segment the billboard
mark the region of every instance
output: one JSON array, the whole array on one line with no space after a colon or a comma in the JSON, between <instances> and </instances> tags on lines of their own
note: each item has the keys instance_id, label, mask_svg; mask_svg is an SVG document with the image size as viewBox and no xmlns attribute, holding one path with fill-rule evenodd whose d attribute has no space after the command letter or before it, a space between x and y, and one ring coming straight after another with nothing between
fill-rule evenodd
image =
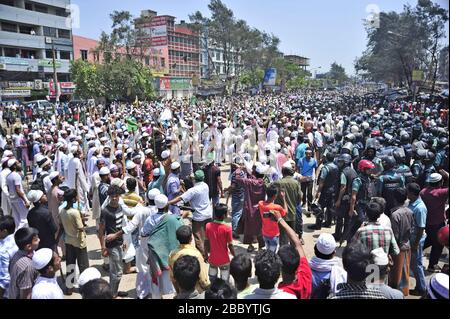
<instances>
[{"instance_id":1,"label":"billboard","mask_svg":"<svg viewBox=\"0 0 450 319\"><path fill-rule=\"evenodd\" d=\"M264 85L267 86L275 86L276 84L277 70L274 68L269 68L271 69L267 69L264 78Z\"/></svg>"},{"instance_id":2,"label":"billboard","mask_svg":"<svg viewBox=\"0 0 450 319\"><path fill-rule=\"evenodd\" d=\"M160 84L159 88L161 91L178 90L190 90L192 87L192 80L189 78L170 78L166 77L164 78L160 78Z\"/></svg>"},{"instance_id":3,"label":"billboard","mask_svg":"<svg viewBox=\"0 0 450 319\"><path fill-rule=\"evenodd\" d=\"M150 48L151 55L150 60L150 68L153 76L156 77L161 77L166 75L169 74L169 50L167 46L155 46Z\"/></svg>"}]
</instances>

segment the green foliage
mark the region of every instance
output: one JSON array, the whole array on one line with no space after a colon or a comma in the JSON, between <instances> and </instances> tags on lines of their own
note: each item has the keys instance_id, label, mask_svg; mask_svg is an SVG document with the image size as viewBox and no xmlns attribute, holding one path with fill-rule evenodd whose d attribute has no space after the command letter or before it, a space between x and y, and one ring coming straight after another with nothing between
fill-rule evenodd
<instances>
[{"instance_id":1,"label":"green foliage","mask_svg":"<svg viewBox=\"0 0 450 319\"><path fill-rule=\"evenodd\" d=\"M80 59L76 61L72 61L71 66L70 72L71 72L73 81L76 85L76 89L75 93L82 99L87 99L96 98L103 95L101 88L101 83L99 75L97 66L93 64Z\"/></svg>"},{"instance_id":2,"label":"green foliage","mask_svg":"<svg viewBox=\"0 0 450 319\"><path fill-rule=\"evenodd\" d=\"M415 8L409 5L404 6L403 11L399 13L395 12L380 12L380 27L375 29L367 27L368 40L367 47L362 56L355 61L355 69L368 80L381 81L398 85L407 85L410 89L412 85L412 70L421 70L425 71L426 80L435 82L438 66L438 56L442 47L441 43L445 36L445 24L448 20L448 11L429 0L420 0Z\"/></svg>"},{"instance_id":3,"label":"green foliage","mask_svg":"<svg viewBox=\"0 0 450 319\"><path fill-rule=\"evenodd\" d=\"M330 79L337 81L339 85L349 80L348 76L346 75L345 68L335 62L333 63L332 63L330 71L327 74L327 78Z\"/></svg>"}]
</instances>

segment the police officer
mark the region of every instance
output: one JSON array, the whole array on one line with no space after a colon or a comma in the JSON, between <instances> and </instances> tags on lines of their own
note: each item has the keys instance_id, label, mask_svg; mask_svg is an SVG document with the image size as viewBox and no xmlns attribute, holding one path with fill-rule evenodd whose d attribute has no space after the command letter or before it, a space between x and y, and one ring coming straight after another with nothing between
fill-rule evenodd
<instances>
[{"instance_id":1,"label":"police officer","mask_svg":"<svg viewBox=\"0 0 450 319\"><path fill-rule=\"evenodd\" d=\"M350 241L356 232L365 220L365 210L372 196L370 190L372 182L371 177L372 171L375 167L374 163L368 160L361 160L358 165L358 176L352 180L352 188L350 204L348 213L349 219L345 233L343 236L342 240Z\"/></svg>"},{"instance_id":2,"label":"police officer","mask_svg":"<svg viewBox=\"0 0 450 319\"><path fill-rule=\"evenodd\" d=\"M334 235L336 241L340 241L342 238L344 225L348 225L349 215L348 215L350 203L352 192L352 187L353 181L358 175L356 171L351 167L352 157L348 154L343 154L338 157L336 161L340 172L340 188L335 205L336 209L336 227Z\"/></svg>"},{"instance_id":3,"label":"police officer","mask_svg":"<svg viewBox=\"0 0 450 319\"><path fill-rule=\"evenodd\" d=\"M437 145L437 150L435 162L434 164L438 171L439 170L441 169L448 170L448 148L449 150L448 143L448 138L444 137L442 137L438 140Z\"/></svg>"},{"instance_id":4,"label":"police officer","mask_svg":"<svg viewBox=\"0 0 450 319\"><path fill-rule=\"evenodd\" d=\"M399 138L400 144L404 151L405 155L405 164L410 166L413 155L413 151L411 143L410 144L411 139L409 134L405 131L401 131Z\"/></svg>"},{"instance_id":5,"label":"police officer","mask_svg":"<svg viewBox=\"0 0 450 319\"><path fill-rule=\"evenodd\" d=\"M310 229L315 230L319 230L323 227L330 228L331 226L333 216L334 206L339 190L339 170L336 164L334 163L335 155L334 153L327 153L326 158L326 162L321 171L319 178L319 187L314 200L318 202L322 209L323 214L319 214L316 218L316 224L308 227ZM325 222L323 225L321 224L325 218Z\"/></svg>"},{"instance_id":6,"label":"police officer","mask_svg":"<svg viewBox=\"0 0 450 319\"><path fill-rule=\"evenodd\" d=\"M396 166L395 173L403 177L406 185L410 183L416 182L415 181L415 179L412 173L411 169L406 163L406 157L403 149L399 148L398 149L394 151L393 156L394 157L396 162Z\"/></svg>"},{"instance_id":7,"label":"police officer","mask_svg":"<svg viewBox=\"0 0 450 319\"><path fill-rule=\"evenodd\" d=\"M393 196L394 193L393 190L405 187L405 179L400 175L395 172L396 162L394 156L385 156L382 162L384 170L383 174L378 178L377 184L377 188L376 192L379 197L383 197L386 201L386 204L384 213L388 216L390 216L391 210L395 204L395 199Z\"/></svg>"},{"instance_id":8,"label":"police officer","mask_svg":"<svg viewBox=\"0 0 450 319\"><path fill-rule=\"evenodd\" d=\"M416 151L415 158L416 158L413 164L411 169L416 181L422 189L424 187L427 177L436 172L434 165L435 159L435 154L429 150L423 149L419 149Z\"/></svg>"}]
</instances>

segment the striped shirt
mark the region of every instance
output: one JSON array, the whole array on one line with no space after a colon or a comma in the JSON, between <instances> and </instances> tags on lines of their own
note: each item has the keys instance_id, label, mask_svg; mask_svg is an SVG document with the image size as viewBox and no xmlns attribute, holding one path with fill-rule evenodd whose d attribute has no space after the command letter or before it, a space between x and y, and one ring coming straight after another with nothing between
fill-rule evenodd
<instances>
[{"instance_id":1,"label":"striped shirt","mask_svg":"<svg viewBox=\"0 0 450 319\"><path fill-rule=\"evenodd\" d=\"M342 283L337 285L338 293L334 296L329 299L387 299L379 289L373 288L369 288L364 284L358 284Z\"/></svg>"},{"instance_id":2,"label":"striped shirt","mask_svg":"<svg viewBox=\"0 0 450 319\"><path fill-rule=\"evenodd\" d=\"M9 272L11 278L9 288L9 299L20 299L20 291L23 290L32 288L33 284L37 277L38 273L34 268L32 264L32 255L23 250L19 250L12 258L9 265Z\"/></svg>"},{"instance_id":3,"label":"striped shirt","mask_svg":"<svg viewBox=\"0 0 450 319\"><path fill-rule=\"evenodd\" d=\"M392 229L383 227L378 223L366 223L363 227L359 228L355 235L355 239L360 241L364 245L371 251L380 247L384 250L386 254L398 255L400 252L400 250L395 239Z\"/></svg>"},{"instance_id":4,"label":"striped shirt","mask_svg":"<svg viewBox=\"0 0 450 319\"><path fill-rule=\"evenodd\" d=\"M105 227L105 231L106 235L118 233L122 228L124 224L124 216L123 211L121 206L116 207L112 207L109 205L102 209L100 220L100 224L103 224ZM123 239L124 238L120 237L115 240L110 242L106 242L106 248L112 248L123 245Z\"/></svg>"}]
</instances>

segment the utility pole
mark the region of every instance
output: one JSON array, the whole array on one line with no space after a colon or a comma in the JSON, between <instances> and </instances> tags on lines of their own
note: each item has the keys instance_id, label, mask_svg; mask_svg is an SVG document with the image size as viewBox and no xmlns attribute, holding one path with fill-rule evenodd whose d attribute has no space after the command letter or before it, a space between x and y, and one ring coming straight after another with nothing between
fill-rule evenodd
<instances>
[{"instance_id":1,"label":"utility pole","mask_svg":"<svg viewBox=\"0 0 450 319\"><path fill-rule=\"evenodd\" d=\"M54 41L52 38L52 44L53 62L53 80L55 88L56 100L57 103L59 103L60 95L58 81L57 77L56 64L56 52L54 46Z\"/></svg>"}]
</instances>

